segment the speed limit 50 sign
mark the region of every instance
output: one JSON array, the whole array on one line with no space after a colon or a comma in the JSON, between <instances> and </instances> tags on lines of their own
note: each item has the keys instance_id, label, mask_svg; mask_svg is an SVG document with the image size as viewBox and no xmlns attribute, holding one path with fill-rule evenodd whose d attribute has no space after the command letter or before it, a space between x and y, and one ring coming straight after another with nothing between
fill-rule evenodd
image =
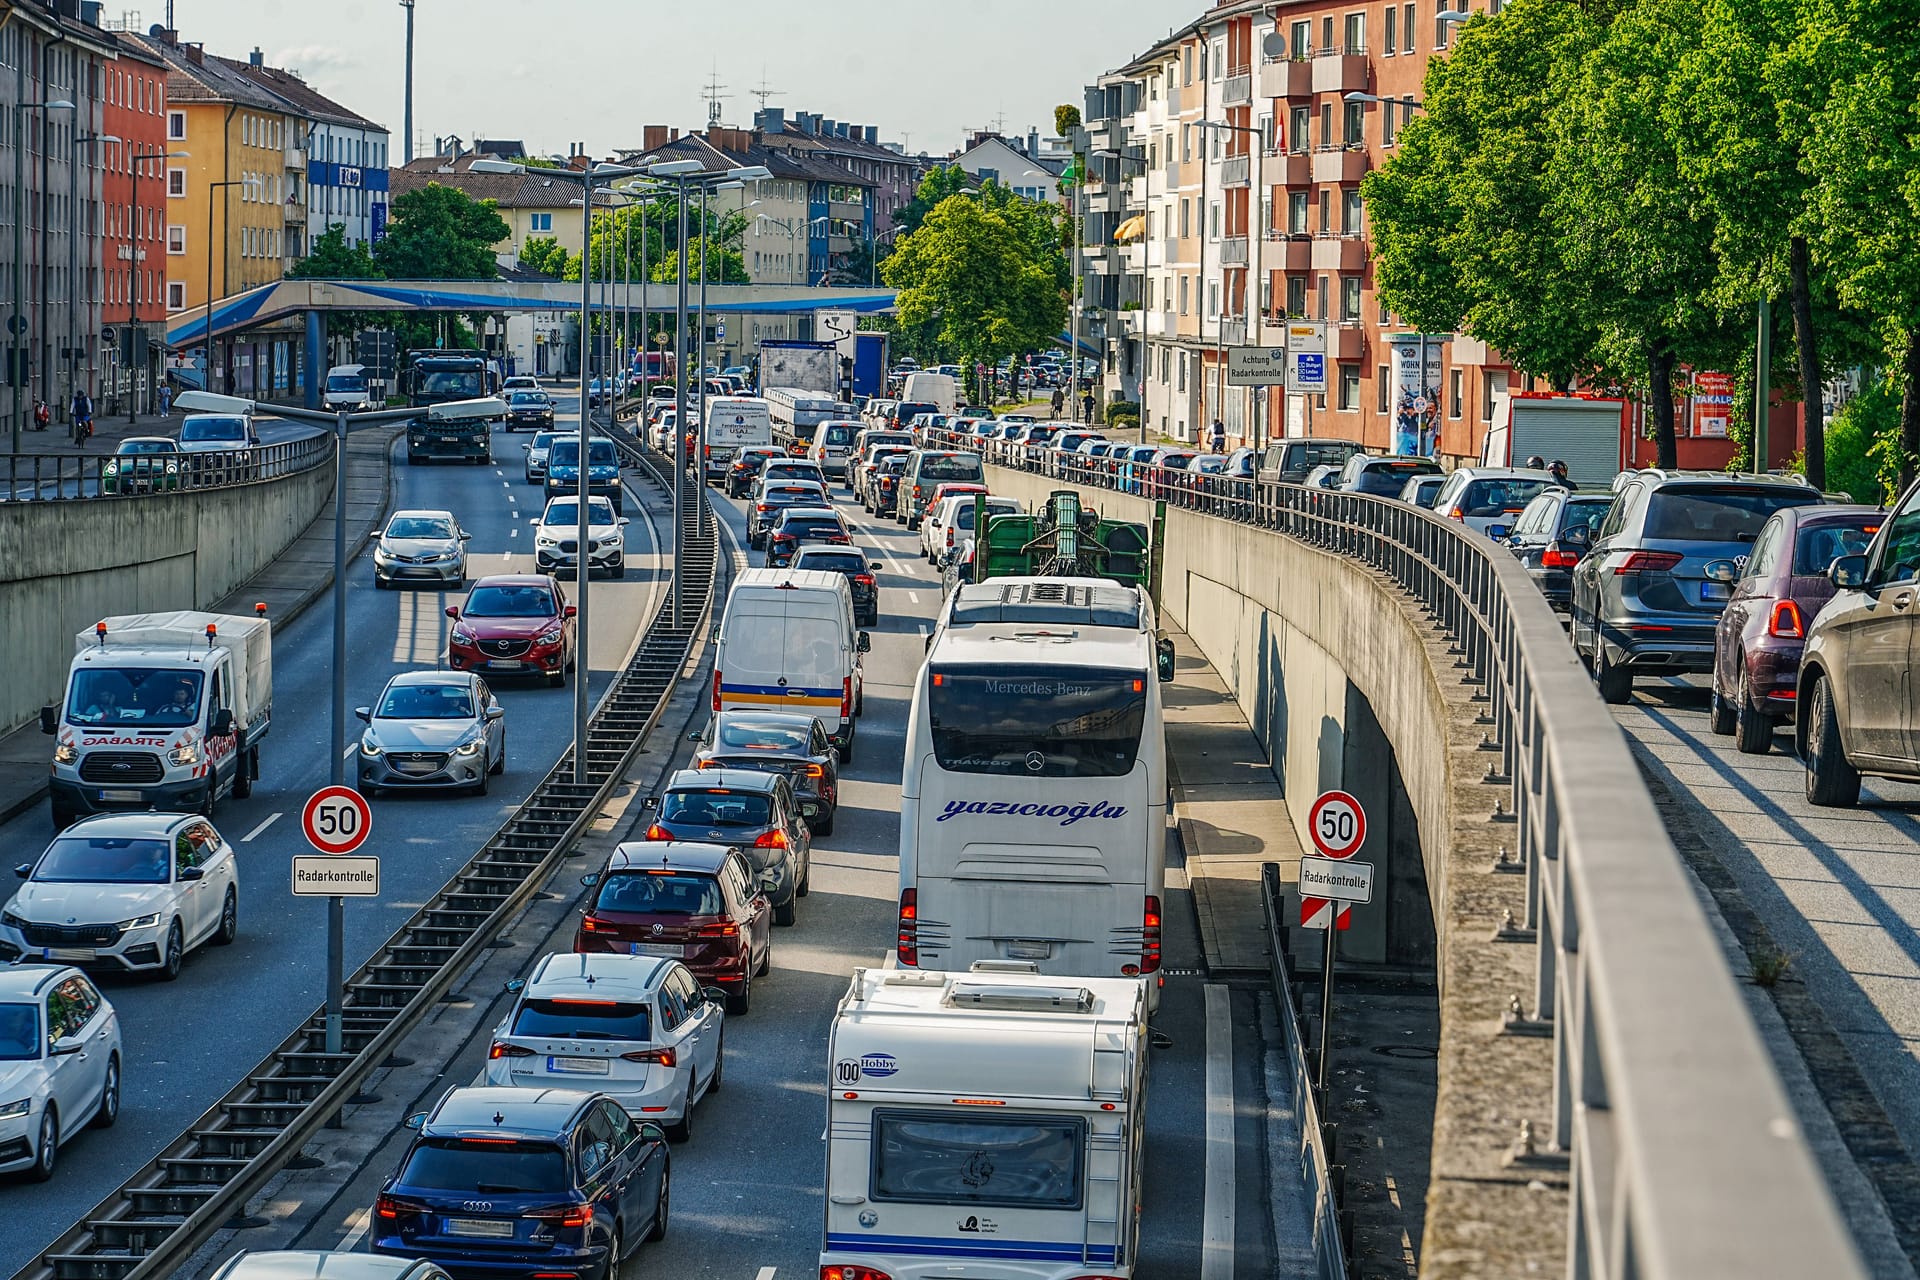
<instances>
[{"instance_id":1,"label":"speed limit 50 sign","mask_svg":"<svg viewBox=\"0 0 1920 1280\"><path fill-rule=\"evenodd\" d=\"M1310 837L1320 853L1329 859L1344 859L1350 857L1364 845L1367 825L1364 810L1357 798L1343 791L1334 790L1323 793L1315 799L1309 813Z\"/></svg>"},{"instance_id":2,"label":"speed limit 50 sign","mask_svg":"<svg viewBox=\"0 0 1920 1280\"><path fill-rule=\"evenodd\" d=\"M372 816L369 804L356 790L343 786L329 786L316 791L306 803L302 815L304 833L312 846L326 854L348 854L359 848L369 836Z\"/></svg>"}]
</instances>

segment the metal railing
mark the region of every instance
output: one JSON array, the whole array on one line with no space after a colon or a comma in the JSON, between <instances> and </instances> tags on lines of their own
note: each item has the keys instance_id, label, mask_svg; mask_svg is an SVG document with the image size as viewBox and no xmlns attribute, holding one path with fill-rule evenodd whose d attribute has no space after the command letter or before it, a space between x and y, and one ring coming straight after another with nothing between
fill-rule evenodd
<instances>
[{"instance_id":1,"label":"metal railing","mask_svg":"<svg viewBox=\"0 0 1920 1280\"><path fill-rule=\"evenodd\" d=\"M1489 870L1525 876L1526 916L1503 933L1534 951L1532 1007L1516 996L1497 1034L1552 1039L1552 1111L1541 1133L1520 1136L1512 1160L1571 1166L1568 1276L1690 1280L1706 1277L1862 1277L1866 1274L1683 866L1619 731L1569 647L1562 625L1511 553L1462 525L1393 499L1121 461L945 434L942 445L976 449L993 461L1271 531L1362 565L1414 599L1451 639L1464 678L1483 702L1494 822L1511 826L1513 845Z\"/></svg>"},{"instance_id":2,"label":"metal railing","mask_svg":"<svg viewBox=\"0 0 1920 1280\"><path fill-rule=\"evenodd\" d=\"M333 463L334 436L318 431L295 439L243 449L214 452L126 455L105 452L27 453L0 455L0 501L52 501L143 496L231 487L276 479Z\"/></svg>"},{"instance_id":3,"label":"metal railing","mask_svg":"<svg viewBox=\"0 0 1920 1280\"><path fill-rule=\"evenodd\" d=\"M570 749L466 865L362 964L346 983L344 1052L325 1052L325 1010L317 1010L239 1084L15 1276L14 1280L158 1280L170 1276L271 1182L374 1073L409 1033L436 1009L438 1000L536 895L619 786L624 772L666 709L713 599L718 545L709 532L672 571L673 586L697 605L675 626L662 602L625 666L594 710L585 744L588 782L574 783ZM617 432L613 438L632 463L649 461ZM671 478L655 465L655 477L665 487Z\"/></svg>"}]
</instances>

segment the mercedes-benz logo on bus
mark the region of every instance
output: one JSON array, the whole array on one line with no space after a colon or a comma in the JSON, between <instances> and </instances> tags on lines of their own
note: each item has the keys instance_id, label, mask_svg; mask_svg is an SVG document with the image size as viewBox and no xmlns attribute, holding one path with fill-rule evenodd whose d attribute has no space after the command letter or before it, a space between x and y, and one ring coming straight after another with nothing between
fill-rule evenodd
<instances>
[{"instance_id":1,"label":"mercedes-benz logo on bus","mask_svg":"<svg viewBox=\"0 0 1920 1280\"><path fill-rule=\"evenodd\" d=\"M1040 751L1031 751L1026 756L1024 761L1029 772L1038 773L1045 767L1045 756Z\"/></svg>"}]
</instances>

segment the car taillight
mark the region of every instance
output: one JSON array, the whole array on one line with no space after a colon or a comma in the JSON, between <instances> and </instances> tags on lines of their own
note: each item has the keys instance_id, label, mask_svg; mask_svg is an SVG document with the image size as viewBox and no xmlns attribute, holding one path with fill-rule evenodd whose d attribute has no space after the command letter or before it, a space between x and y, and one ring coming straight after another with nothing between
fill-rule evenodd
<instances>
[{"instance_id":1,"label":"car taillight","mask_svg":"<svg viewBox=\"0 0 1920 1280\"><path fill-rule=\"evenodd\" d=\"M805 777L816 779L821 779L825 777L825 771L823 766L816 764L809 763L805 768Z\"/></svg>"},{"instance_id":2,"label":"car taillight","mask_svg":"<svg viewBox=\"0 0 1920 1280\"><path fill-rule=\"evenodd\" d=\"M776 828L759 834L754 843L754 848L785 848L789 843L784 829Z\"/></svg>"},{"instance_id":3,"label":"car taillight","mask_svg":"<svg viewBox=\"0 0 1920 1280\"><path fill-rule=\"evenodd\" d=\"M671 832L657 823L649 825L645 833L644 839L651 841L670 841L674 838Z\"/></svg>"},{"instance_id":4,"label":"car taillight","mask_svg":"<svg viewBox=\"0 0 1920 1280\"><path fill-rule=\"evenodd\" d=\"M529 1210L523 1216L530 1219L551 1223L560 1227L575 1228L588 1226L593 1219L594 1211L592 1205L563 1205Z\"/></svg>"},{"instance_id":5,"label":"car taillight","mask_svg":"<svg viewBox=\"0 0 1920 1280\"><path fill-rule=\"evenodd\" d=\"M852 677L844 677L843 682L843 688L840 713L843 720L852 717Z\"/></svg>"},{"instance_id":6,"label":"car taillight","mask_svg":"<svg viewBox=\"0 0 1920 1280\"><path fill-rule=\"evenodd\" d=\"M404 1215L418 1215L427 1212L427 1205L386 1194L380 1194L376 1202L376 1214L380 1219L395 1220Z\"/></svg>"},{"instance_id":7,"label":"car taillight","mask_svg":"<svg viewBox=\"0 0 1920 1280\"><path fill-rule=\"evenodd\" d=\"M1543 552L1541 564L1546 568L1571 568L1577 566L1580 556L1576 553L1562 550L1559 543L1550 543Z\"/></svg>"},{"instance_id":8,"label":"car taillight","mask_svg":"<svg viewBox=\"0 0 1920 1280\"><path fill-rule=\"evenodd\" d=\"M722 672L716 667L713 677L712 701L711 710L716 713L721 710L722 682Z\"/></svg>"},{"instance_id":9,"label":"car taillight","mask_svg":"<svg viewBox=\"0 0 1920 1280\"><path fill-rule=\"evenodd\" d=\"M739 925L732 921L721 921L700 926L695 932L695 936L703 938L734 937L739 935Z\"/></svg>"},{"instance_id":10,"label":"car taillight","mask_svg":"<svg viewBox=\"0 0 1920 1280\"><path fill-rule=\"evenodd\" d=\"M1616 576L1671 570L1679 564L1684 557L1679 553L1658 551L1633 551L1613 570Z\"/></svg>"},{"instance_id":11,"label":"car taillight","mask_svg":"<svg viewBox=\"0 0 1920 1280\"><path fill-rule=\"evenodd\" d=\"M1146 895L1144 902L1140 972L1144 975L1157 972L1161 964L1161 899L1156 895Z\"/></svg>"},{"instance_id":12,"label":"car taillight","mask_svg":"<svg viewBox=\"0 0 1920 1280\"><path fill-rule=\"evenodd\" d=\"M872 587L876 585L876 581L873 575L869 574L858 574L853 576L853 581L861 585Z\"/></svg>"},{"instance_id":13,"label":"car taillight","mask_svg":"<svg viewBox=\"0 0 1920 1280\"><path fill-rule=\"evenodd\" d=\"M1441 513L1446 518L1464 522L1465 516L1464 510L1461 507L1455 506Z\"/></svg>"},{"instance_id":14,"label":"car taillight","mask_svg":"<svg viewBox=\"0 0 1920 1280\"><path fill-rule=\"evenodd\" d=\"M771 505L766 503L761 503L756 505L757 512L764 514L772 509Z\"/></svg>"},{"instance_id":15,"label":"car taillight","mask_svg":"<svg viewBox=\"0 0 1920 1280\"><path fill-rule=\"evenodd\" d=\"M907 888L901 891L899 898L897 952L899 963L906 966L917 966L917 889Z\"/></svg>"},{"instance_id":16,"label":"car taillight","mask_svg":"<svg viewBox=\"0 0 1920 1280\"><path fill-rule=\"evenodd\" d=\"M820 1280L893 1280L889 1274L876 1269L860 1265L842 1264L823 1264L820 1269Z\"/></svg>"},{"instance_id":17,"label":"car taillight","mask_svg":"<svg viewBox=\"0 0 1920 1280\"><path fill-rule=\"evenodd\" d=\"M952 548L955 540L953 529L949 528L945 534L945 543L948 548Z\"/></svg>"},{"instance_id":18,"label":"car taillight","mask_svg":"<svg viewBox=\"0 0 1920 1280\"><path fill-rule=\"evenodd\" d=\"M581 931L585 933L609 933L617 931L617 926L600 920L592 914L583 915L581 926Z\"/></svg>"},{"instance_id":19,"label":"car taillight","mask_svg":"<svg viewBox=\"0 0 1920 1280\"><path fill-rule=\"evenodd\" d=\"M1805 632L1801 613L1797 605L1793 600L1785 599L1776 602L1773 607L1768 629L1770 635L1785 638L1804 638Z\"/></svg>"},{"instance_id":20,"label":"car taillight","mask_svg":"<svg viewBox=\"0 0 1920 1280\"><path fill-rule=\"evenodd\" d=\"M676 1052L672 1047L630 1051L620 1055L623 1060L638 1063L651 1063L670 1068L676 1066L677 1060Z\"/></svg>"},{"instance_id":21,"label":"car taillight","mask_svg":"<svg viewBox=\"0 0 1920 1280\"><path fill-rule=\"evenodd\" d=\"M490 1046L489 1056L490 1060L498 1060L506 1058L517 1058L534 1056L534 1051L525 1047L507 1043L495 1042Z\"/></svg>"}]
</instances>

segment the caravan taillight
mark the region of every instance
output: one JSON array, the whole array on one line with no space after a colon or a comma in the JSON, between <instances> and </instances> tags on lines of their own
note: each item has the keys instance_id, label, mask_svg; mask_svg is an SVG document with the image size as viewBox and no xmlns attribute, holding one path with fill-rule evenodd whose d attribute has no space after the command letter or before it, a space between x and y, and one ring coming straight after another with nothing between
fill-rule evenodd
<instances>
[{"instance_id":1,"label":"caravan taillight","mask_svg":"<svg viewBox=\"0 0 1920 1280\"><path fill-rule=\"evenodd\" d=\"M1161 899L1156 895L1146 895L1144 904L1140 970L1143 975L1158 972L1161 962Z\"/></svg>"},{"instance_id":2,"label":"caravan taillight","mask_svg":"<svg viewBox=\"0 0 1920 1280\"><path fill-rule=\"evenodd\" d=\"M889 1274L869 1267L846 1264L823 1264L820 1269L820 1280L893 1280Z\"/></svg>"},{"instance_id":3,"label":"caravan taillight","mask_svg":"<svg viewBox=\"0 0 1920 1280\"><path fill-rule=\"evenodd\" d=\"M897 952L898 962L904 966L917 966L917 889L907 888L901 891L899 902Z\"/></svg>"}]
</instances>

